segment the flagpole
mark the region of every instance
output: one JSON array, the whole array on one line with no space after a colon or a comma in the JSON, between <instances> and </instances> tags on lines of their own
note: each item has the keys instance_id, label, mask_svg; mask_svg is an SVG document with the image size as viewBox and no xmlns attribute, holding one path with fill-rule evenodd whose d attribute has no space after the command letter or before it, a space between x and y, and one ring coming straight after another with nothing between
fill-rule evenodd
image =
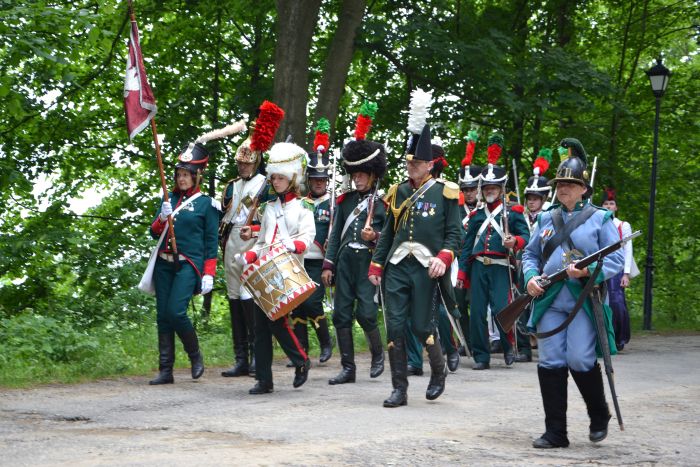
<instances>
[{"instance_id":1,"label":"flagpole","mask_svg":"<svg viewBox=\"0 0 700 467\"><path fill-rule=\"evenodd\" d=\"M153 116L150 121L151 125L152 135L154 143L162 190L164 203L169 201L168 190L165 177L160 146L157 134L157 129L155 120L155 116ZM167 219L168 227L168 234L173 255L174 262L173 263L176 271L180 269L179 256L174 229L173 224L172 214L169 214ZM132 0L128 0L128 4L130 19L132 23L136 23L135 13L133 7Z\"/></svg>"}]
</instances>

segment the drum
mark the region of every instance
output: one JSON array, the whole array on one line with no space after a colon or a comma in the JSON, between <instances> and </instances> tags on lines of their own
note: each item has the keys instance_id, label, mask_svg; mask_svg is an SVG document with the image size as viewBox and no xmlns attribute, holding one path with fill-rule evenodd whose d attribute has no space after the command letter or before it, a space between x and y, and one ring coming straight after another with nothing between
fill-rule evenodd
<instances>
[{"instance_id":1,"label":"drum","mask_svg":"<svg viewBox=\"0 0 700 467\"><path fill-rule=\"evenodd\" d=\"M269 319L274 321L292 311L312 294L317 286L310 278L296 256L281 245L272 249L255 262L244 267L241 277L242 287L251 294L255 303L259 306Z\"/></svg>"}]
</instances>

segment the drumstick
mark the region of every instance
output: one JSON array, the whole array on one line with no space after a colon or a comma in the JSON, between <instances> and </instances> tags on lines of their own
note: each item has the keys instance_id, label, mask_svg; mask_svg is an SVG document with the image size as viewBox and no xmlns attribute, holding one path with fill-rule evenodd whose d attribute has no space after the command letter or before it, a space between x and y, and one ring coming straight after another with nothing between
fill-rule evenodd
<instances>
[{"instance_id":1,"label":"drumstick","mask_svg":"<svg viewBox=\"0 0 700 467\"><path fill-rule=\"evenodd\" d=\"M269 245L265 245L261 247L257 248L253 248L249 251L255 251L256 253L264 249L270 249L276 245L281 244L284 240L280 240ZM288 238L292 239L304 235L303 233L296 233L298 234L290 235Z\"/></svg>"}]
</instances>

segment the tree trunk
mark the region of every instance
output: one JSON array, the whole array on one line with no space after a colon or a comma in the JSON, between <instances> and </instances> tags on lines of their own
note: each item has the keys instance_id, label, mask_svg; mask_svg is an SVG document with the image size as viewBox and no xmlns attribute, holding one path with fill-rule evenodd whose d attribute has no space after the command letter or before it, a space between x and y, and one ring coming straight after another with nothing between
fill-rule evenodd
<instances>
[{"instance_id":1,"label":"tree trunk","mask_svg":"<svg viewBox=\"0 0 700 467\"><path fill-rule=\"evenodd\" d=\"M338 109L345 85L355 48L354 42L358 29L362 22L366 6L366 0L343 0L339 15L337 28L327 52L321 81L317 107L315 113L315 121L322 117L327 118L331 124L331 136L333 136Z\"/></svg>"},{"instance_id":2,"label":"tree trunk","mask_svg":"<svg viewBox=\"0 0 700 467\"><path fill-rule=\"evenodd\" d=\"M274 101L286 112L277 135L277 140L284 140L289 134L297 144L303 145L305 141L306 109L308 98L309 68L311 43L319 12L321 0L277 0L276 39L275 56Z\"/></svg>"},{"instance_id":3,"label":"tree trunk","mask_svg":"<svg viewBox=\"0 0 700 467\"><path fill-rule=\"evenodd\" d=\"M526 59L528 33L529 33L527 22L529 17L528 0L520 0L515 7L515 13L513 25L514 61L519 69ZM513 115L513 122L511 132L511 142L508 154L515 159L516 164L520 164L523 148L525 116L522 112ZM522 102L525 95L525 86L521 79L516 79L512 87L514 95ZM507 158L501 162L508 171L512 170L512 163ZM512 177L513 183L517 183Z\"/></svg>"}]
</instances>

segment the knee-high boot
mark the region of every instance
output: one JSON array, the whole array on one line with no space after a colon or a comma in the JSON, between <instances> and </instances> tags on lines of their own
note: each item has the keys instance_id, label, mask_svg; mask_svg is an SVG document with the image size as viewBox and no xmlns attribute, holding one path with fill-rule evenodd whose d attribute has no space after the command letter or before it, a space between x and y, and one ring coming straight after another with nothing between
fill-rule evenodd
<instances>
[{"instance_id":1,"label":"knee-high boot","mask_svg":"<svg viewBox=\"0 0 700 467\"><path fill-rule=\"evenodd\" d=\"M173 367L175 360L175 344L174 339L175 335L172 333L163 333L158 335L159 359L159 375L148 383L151 385L171 384L174 382L173 373Z\"/></svg>"},{"instance_id":2,"label":"knee-high boot","mask_svg":"<svg viewBox=\"0 0 700 467\"><path fill-rule=\"evenodd\" d=\"M328 321L324 315L314 321L314 327L319 341L320 351L319 361L323 363L329 360L332 355L333 346L329 331Z\"/></svg>"},{"instance_id":3,"label":"knee-high boot","mask_svg":"<svg viewBox=\"0 0 700 467\"><path fill-rule=\"evenodd\" d=\"M388 349L392 383L393 390L390 396L383 403L384 407L392 408L407 405L407 390L408 386L407 369L407 357L404 337L398 337L388 344Z\"/></svg>"},{"instance_id":4,"label":"knee-high boot","mask_svg":"<svg viewBox=\"0 0 700 467\"><path fill-rule=\"evenodd\" d=\"M568 447L569 443L567 436L567 421L566 417L567 407L567 389L568 367L549 369L538 366L538 376L545 414L545 424L546 430L544 434L533 442L533 447L538 448L547 448Z\"/></svg>"},{"instance_id":5,"label":"knee-high boot","mask_svg":"<svg viewBox=\"0 0 700 467\"><path fill-rule=\"evenodd\" d=\"M590 441L595 442L599 442L606 438L608 430L608 423L611 417L608 405L605 398L605 394L601 369L597 361L593 368L586 372L581 372L570 370L573 378L586 404L588 414L590 419L589 434Z\"/></svg>"},{"instance_id":6,"label":"knee-high boot","mask_svg":"<svg viewBox=\"0 0 700 467\"><path fill-rule=\"evenodd\" d=\"M431 369L431 377L426 392L426 399L431 400L437 399L443 392L445 388L445 381L447 373L446 362L439 342L435 342L432 344L427 344L426 347L427 352Z\"/></svg>"},{"instance_id":7,"label":"knee-high boot","mask_svg":"<svg viewBox=\"0 0 700 467\"><path fill-rule=\"evenodd\" d=\"M193 379L197 379L201 377L204 371L203 357L200 351L197 334L193 328L192 330L178 334L183 344L185 352L187 353L191 363L191 374Z\"/></svg>"},{"instance_id":8,"label":"knee-high boot","mask_svg":"<svg viewBox=\"0 0 700 467\"><path fill-rule=\"evenodd\" d=\"M329 380L329 384L333 385L349 383L354 383L356 378L356 368L354 360L354 346L352 332L351 328L336 329L338 340L338 344L341 355L341 362L342 368L339 374L335 377Z\"/></svg>"},{"instance_id":9,"label":"knee-high boot","mask_svg":"<svg viewBox=\"0 0 700 467\"><path fill-rule=\"evenodd\" d=\"M253 299L247 299L245 300L241 300L241 304L243 309L243 315L245 319L248 344L250 360L249 361L249 369L248 374L254 377L256 372L255 357L255 321L254 323L256 307Z\"/></svg>"},{"instance_id":10,"label":"knee-high boot","mask_svg":"<svg viewBox=\"0 0 700 467\"><path fill-rule=\"evenodd\" d=\"M230 316L232 331L232 339L235 362L233 367L224 371L220 374L225 377L234 377L247 375L249 371L248 357L249 353L249 344L247 330L247 325L242 304L240 299L229 299Z\"/></svg>"},{"instance_id":11,"label":"knee-high boot","mask_svg":"<svg viewBox=\"0 0 700 467\"><path fill-rule=\"evenodd\" d=\"M384 356L382 343L379 328L376 328L366 334L371 353L371 360L370 377L375 378L381 375L384 370Z\"/></svg>"}]
</instances>

